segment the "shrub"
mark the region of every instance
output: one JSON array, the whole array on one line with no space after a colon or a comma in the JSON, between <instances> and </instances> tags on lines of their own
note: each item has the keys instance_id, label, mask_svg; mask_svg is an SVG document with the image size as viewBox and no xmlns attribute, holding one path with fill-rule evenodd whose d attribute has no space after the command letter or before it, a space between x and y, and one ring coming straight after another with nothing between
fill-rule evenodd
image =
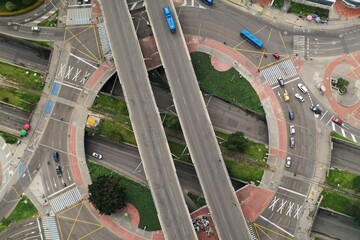
<instances>
[{"instance_id":1,"label":"shrub","mask_svg":"<svg viewBox=\"0 0 360 240\"><path fill-rule=\"evenodd\" d=\"M347 88L345 87L340 87L339 90L340 95L341 94L345 94L347 92Z\"/></svg>"},{"instance_id":2,"label":"shrub","mask_svg":"<svg viewBox=\"0 0 360 240\"><path fill-rule=\"evenodd\" d=\"M5 6L8 11L10 12L15 10L16 9L16 5L13 3L9 1L7 2L6 2Z\"/></svg>"}]
</instances>

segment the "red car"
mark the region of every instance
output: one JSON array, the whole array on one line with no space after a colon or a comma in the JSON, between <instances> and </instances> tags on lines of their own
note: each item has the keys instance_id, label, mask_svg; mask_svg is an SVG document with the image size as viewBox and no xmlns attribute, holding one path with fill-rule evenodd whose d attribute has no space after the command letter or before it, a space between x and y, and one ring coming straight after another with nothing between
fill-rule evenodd
<instances>
[{"instance_id":1,"label":"red car","mask_svg":"<svg viewBox=\"0 0 360 240\"><path fill-rule=\"evenodd\" d=\"M280 55L277 53L275 52L271 54L277 59L280 59Z\"/></svg>"},{"instance_id":2,"label":"red car","mask_svg":"<svg viewBox=\"0 0 360 240\"><path fill-rule=\"evenodd\" d=\"M330 120L333 122L339 125L342 125L343 123L343 122L340 118L336 117L334 117Z\"/></svg>"}]
</instances>

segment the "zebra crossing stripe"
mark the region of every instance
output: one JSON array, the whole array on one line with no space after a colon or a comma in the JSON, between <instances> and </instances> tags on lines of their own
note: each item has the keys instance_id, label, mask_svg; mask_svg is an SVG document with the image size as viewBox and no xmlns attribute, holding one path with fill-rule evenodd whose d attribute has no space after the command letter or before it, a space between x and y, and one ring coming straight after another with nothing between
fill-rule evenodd
<instances>
[{"instance_id":1,"label":"zebra crossing stripe","mask_svg":"<svg viewBox=\"0 0 360 240\"><path fill-rule=\"evenodd\" d=\"M340 128L343 136L346 138L347 138L346 135L346 134L343 128Z\"/></svg>"},{"instance_id":2,"label":"zebra crossing stripe","mask_svg":"<svg viewBox=\"0 0 360 240\"><path fill-rule=\"evenodd\" d=\"M351 135L353 142L357 143L357 141L354 135L352 133Z\"/></svg>"},{"instance_id":3,"label":"zebra crossing stripe","mask_svg":"<svg viewBox=\"0 0 360 240\"><path fill-rule=\"evenodd\" d=\"M43 217L42 220L43 229L44 235L46 240L60 240L60 239L56 223L55 218L56 217L50 216L48 217Z\"/></svg>"},{"instance_id":4,"label":"zebra crossing stripe","mask_svg":"<svg viewBox=\"0 0 360 240\"><path fill-rule=\"evenodd\" d=\"M75 187L49 200L51 206L54 212L56 213L68 207L81 200L82 198L80 192L77 187Z\"/></svg>"},{"instance_id":5,"label":"zebra crossing stripe","mask_svg":"<svg viewBox=\"0 0 360 240\"><path fill-rule=\"evenodd\" d=\"M336 132L335 126L334 122L331 122L332 128L332 130Z\"/></svg>"},{"instance_id":6,"label":"zebra crossing stripe","mask_svg":"<svg viewBox=\"0 0 360 240\"><path fill-rule=\"evenodd\" d=\"M135 4L134 2L130 9L131 12L135 7L136 7L137 3L136 1Z\"/></svg>"},{"instance_id":7,"label":"zebra crossing stripe","mask_svg":"<svg viewBox=\"0 0 360 240\"><path fill-rule=\"evenodd\" d=\"M285 80L293 77L297 75L299 75L298 74L295 67L290 59L287 60L271 66L260 71L268 82L270 86L271 86L277 83L277 79L279 78L283 78Z\"/></svg>"}]
</instances>

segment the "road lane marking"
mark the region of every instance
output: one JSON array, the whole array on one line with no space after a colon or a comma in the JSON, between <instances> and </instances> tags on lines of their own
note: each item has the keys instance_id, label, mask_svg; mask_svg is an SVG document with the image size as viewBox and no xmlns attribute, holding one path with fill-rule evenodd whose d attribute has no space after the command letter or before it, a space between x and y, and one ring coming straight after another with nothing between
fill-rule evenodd
<instances>
[{"instance_id":1,"label":"road lane marking","mask_svg":"<svg viewBox=\"0 0 360 240\"><path fill-rule=\"evenodd\" d=\"M357 142L357 141L354 135L352 134L351 135L352 139L356 144Z\"/></svg>"},{"instance_id":2,"label":"road lane marking","mask_svg":"<svg viewBox=\"0 0 360 240\"><path fill-rule=\"evenodd\" d=\"M288 232L284 229L275 224L261 215L260 214L260 218L261 218L275 227L287 234L292 237L294 237L294 235Z\"/></svg>"},{"instance_id":3,"label":"road lane marking","mask_svg":"<svg viewBox=\"0 0 360 240\"><path fill-rule=\"evenodd\" d=\"M340 127L342 134L346 139L346 134L344 129Z\"/></svg>"},{"instance_id":4,"label":"road lane marking","mask_svg":"<svg viewBox=\"0 0 360 240\"><path fill-rule=\"evenodd\" d=\"M333 115L332 115L326 124L326 126L330 123L331 119L335 116Z\"/></svg>"},{"instance_id":5,"label":"road lane marking","mask_svg":"<svg viewBox=\"0 0 360 240\"><path fill-rule=\"evenodd\" d=\"M300 196L307 197L307 195L301 194L303 193L296 192L292 190L285 188L284 188L280 186L279 189L281 189L289 192Z\"/></svg>"},{"instance_id":6,"label":"road lane marking","mask_svg":"<svg viewBox=\"0 0 360 240\"><path fill-rule=\"evenodd\" d=\"M322 120L325 115L327 114L328 110L322 115L323 116L319 119Z\"/></svg>"}]
</instances>

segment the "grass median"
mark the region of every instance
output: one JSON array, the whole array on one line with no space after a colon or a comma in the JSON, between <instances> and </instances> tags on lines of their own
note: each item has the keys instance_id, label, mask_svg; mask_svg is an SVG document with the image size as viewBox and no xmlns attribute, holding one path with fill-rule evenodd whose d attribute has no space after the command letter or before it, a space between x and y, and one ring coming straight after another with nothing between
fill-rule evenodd
<instances>
[{"instance_id":1,"label":"grass median","mask_svg":"<svg viewBox=\"0 0 360 240\"><path fill-rule=\"evenodd\" d=\"M140 218L139 228L144 229L146 225L146 231L152 231L161 229L156 210L151 194L150 190L146 187L131 180L107 168L97 164L87 161L87 164L90 172L91 178L94 181L98 176L116 174L121 180L122 186L126 187L126 202L133 204L139 212Z\"/></svg>"},{"instance_id":2,"label":"grass median","mask_svg":"<svg viewBox=\"0 0 360 240\"><path fill-rule=\"evenodd\" d=\"M25 111L32 112L35 110L36 106L40 99L40 94L38 94L31 92L24 92L24 91L13 88L0 88L0 101L4 102L22 109Z\"/></svg>"},{"instance_id":3,"label":"grass median","mask_svg":"<svg viewBox=\"0 0 360 240\"><path fill-rule=\"evenodd\" d=\"M355 174L346 171L335 169L331 169L329 172L329 176L327 177L325 182L331 186L337 188L342 189L346 189L356 191L357 188L356 183L356 179L360 177L359 176Z\"/></svg>"},{"instance_id":4,"label":"grass median","mask_svg":"<svg viewBox=\"0 0 360 240\"><path fill-rule=\"evenodd\" d=\"M329 208L333 210L350 216L354 216L354 213L352 209L352 206L356 205L360 206L360 200L357 198L350 197L350 196L328 190L323 190L322 195L323 195L323 199L321 203L321 206L325 208Z\"/></svg>"},{"instance_id":5,"label":"grass median","mask_svg":"<svg viewBox=\"0 0 360 240\"><path fill-rule=\"evenodd\" d=\"M9 217L1 219L0 224L0 232L6 229L11 223L12 222L19 222L23 220L25 220L38 215L38 211L34 205L32 203L28 197L24 196L23 196L19 203L18 203L13 211L10 215Z\"/></svg>"},{"instance_id":6,"label":"grass median","mask_svg":"<svg viewBox=\"0 0 360 240\"><path fill-rule=\"evenodd\" d=\"M5 132L1 131L0 132L0 136L4 139L6 143L10 144L14 144L18 141L18 137L15 136Z\"/></svg>"},{"instance_id":7,"label":"grass median","mask_svg":"<svg viewBox=\"0 0 360 240\"><path fill-rule=\"evenodd\" d=\"M203 53L195 52L191 53L191 57L196 76L199 83L200 87L204 92L208 93L232 103L236 105L241 106L262 115L265 115L265 113L258 96L256 92L252 87L250 83L243 77L233 68L229 69L230 70L224 72L220 72L214 69L211 63L210 55Z\"/></svg>"}]
</instances>

